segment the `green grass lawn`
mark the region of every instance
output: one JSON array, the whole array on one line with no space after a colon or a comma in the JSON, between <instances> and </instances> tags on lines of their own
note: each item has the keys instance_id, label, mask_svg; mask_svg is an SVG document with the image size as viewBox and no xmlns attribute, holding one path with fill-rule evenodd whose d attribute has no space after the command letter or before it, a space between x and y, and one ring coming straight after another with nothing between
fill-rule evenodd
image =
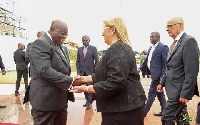
<instances>
[{"instance_id":1,"label":"green grass lawn","mask_svg":"<svg viewBox=\"0 0 200 125\"><path fill-rule=\"evenodd\" d=\"M0 72L0 84L15 84L17 78L17 74L16 71L7 71L5 75L2 75ZM71 68L72 74L70 75L75 75L73 74L77 75L73 72L76 72L76 67L74 62L72 65L71 63ZM22 76L21 83L24 83L24 80ZM30 77L29 80L30 82Z\"/></svg>"},{"instance_id":2,"label":"green grass lawn","mask_svg":"<svg viewBox=\"0 0 200 125\"><path fill-rule=\"evenodd\" d=\"M0 84L12 84L16 82L17 75L16 71L10 71L12 72L8 72L4 75L0 74ZM20 80L23 81L23 80L24 79Z\"/></svg>"}]
</instances>

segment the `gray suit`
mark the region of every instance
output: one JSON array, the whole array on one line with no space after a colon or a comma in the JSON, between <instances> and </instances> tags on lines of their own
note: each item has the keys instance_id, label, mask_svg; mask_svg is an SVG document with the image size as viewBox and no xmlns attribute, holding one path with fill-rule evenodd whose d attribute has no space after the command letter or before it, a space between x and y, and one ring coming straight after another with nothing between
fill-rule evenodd
<instances>
[{"instance_id":1,"label":"gray suit","mask_svg":"<svg viewBox=\"0 0 200 125\"><path fill-rule=\"evenodd\" d=\"M73 78L69 76L71 72L71 68L69 62L66 58L68 56L63 52L62 51L61 46L57 46L50 38L47 34L46 34L41 37L33 42L30 54L31 74L32 80L31 78L31 83L29 92L29 96L30 102L32 106L35 111L41 111L36 113L39 115L40 112L51 111L49 112L55 111L59 111L63 110L64 114L62 117L67 115L67 106L68 100L74 101L74 97L73 93L69 93L68 90L72 84ZM34 116L37 116L37 114L34 114ZM44 119L47 120L48 122L48 119ZM39 120L38 123L40 122Z\"/></svg>"},{"instance_id":2,"label":"gray suit","mask_svg":"<svg viewBox=\"0 0 200 125\"><path fill-rule=\"evenodd\" d=\"M20 93L18 91L20 86L20 82L23 75L25 85L25 89L27 89L28 85L28 64L25 60L25 51L18 49L14 52L14 61L16 65L17 77L16 83L16 87L15 94L16 94Z\"/></svg>"},{"instance_id":3,"label":"gray suit","mask_svg":"<svg viewBox=\"0 0 200 125\"><path fill-rule=\"evenodd\" d=\"M166 104L165 108L162 114L162 118L163 122L164 125L172 125L174 124L178 114L180 114L181 110L186 107L186 105L182 103L178 102L180 97L191 100L195 90L195 86L199 69L199 58L198 54L199 52L197 42L194 38L190 36L185 33L183 33L183 34L175 47L175 48L171 55L168 57L167 66L166 72L162 79L161 84L163 86L165 86L167 97L168 95L168 100ZM185 121L179 121L180 122L178 123L183 122Z\"/></svg>"}]
</instances>

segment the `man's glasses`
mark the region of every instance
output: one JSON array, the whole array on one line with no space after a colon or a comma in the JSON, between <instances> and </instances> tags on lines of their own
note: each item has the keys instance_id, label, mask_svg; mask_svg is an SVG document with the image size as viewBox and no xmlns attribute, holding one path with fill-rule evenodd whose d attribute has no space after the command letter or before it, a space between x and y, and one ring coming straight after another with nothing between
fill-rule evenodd
<instances>
[{"instance_id":1,"label":"man's glasses","mask_svg":"<svg viewBox=\"0 0 200 125\"><path fill-rule=\"evenodd\" d=\"M171 28L176 25L181 23L174 23L176 24L168 25L166 27L167 29Z\"/></svg>"},{"instance_id":2,"label":"man's glasses","mask_svg":"<svg viewBox=\"0 0 200 125\"><path fill-rule=\"evenodd\" d=\"M68 33L67 32L63 32L58 29L57 28L57 32L60 33L58 34L64 37L67 37L68 35Z\"/></svg>"}]
</instances>

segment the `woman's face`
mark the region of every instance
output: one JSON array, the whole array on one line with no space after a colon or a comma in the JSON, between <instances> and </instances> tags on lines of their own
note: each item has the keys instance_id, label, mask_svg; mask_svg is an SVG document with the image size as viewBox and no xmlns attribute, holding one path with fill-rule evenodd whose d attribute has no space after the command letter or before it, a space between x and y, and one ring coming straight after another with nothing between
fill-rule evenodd
<instances>
[{"instance_id":1,"label":"woman's face","mask_svg":"<svg viewBox=\"0 0 200 125\"><path fill-rule=\"evenodd\" d=\"M106 44L111 45L112 44L112 40L111 39L113 35L111 29L111 27L108 27L104 26L102 34L103 38L104 36L105 43L108 43Z\"/></svg>"}]
</instances>

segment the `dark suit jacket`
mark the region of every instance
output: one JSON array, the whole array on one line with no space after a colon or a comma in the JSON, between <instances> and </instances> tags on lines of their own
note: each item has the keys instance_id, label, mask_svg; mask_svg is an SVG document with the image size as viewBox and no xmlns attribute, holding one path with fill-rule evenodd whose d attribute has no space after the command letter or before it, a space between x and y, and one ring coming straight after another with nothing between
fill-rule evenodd
<instances>
[{"instance_id":1,"label":"dark suit jacket","mask_svg":"<svg viewBox=\"0 0 200 125\"><path fill-rule=\"evenodd\" d=\"M177 100L181 97L188 99L192 99L192 97L194 94L197 77L199 70L199 52L197 42L194 38L184 33L181 37L179 41L177 43L174 50L167 60L167 67L166 72L161 82L161 86L165 86L166 93L169 99L176 100Z\"/></svg>"},{"instance_id":2,"label":"dark suit jacket","mask_svg":"<svg viewBox=\"0 0 200 125\"><path fill-rule=\"evenodd\" d=\"M23 70L28 69L28 64L25 60L25 51L18 49L14 52L14 61L16 65L16 70Z\"/></svg>"},{"instance_id":3,"label":"dark suit jacket","mask_svg":"<svg viewBox=\"0 0 200 125\"><path fill-rule=\"evenodd\" d=\"M77 56L77 60L76 65L77 69L77 73L81 73L81 75L83 75L85 71L86 75L90 75L94 73L96 65L98 64L99 60L98 61L98 56L96 47L89 45L87 49L86 57L84 59L83 52L84 46L83 46L78 49Z\"/></svg>"},{"instance_id":4,"label":"dark suit jacket","mask_svg":"<svg viewBox=\"0 0 200 125\"><path fill-rule=\"evenodd\" d=\"M152 57L150 62L150 66L151 78L154 80L158 80L164 75L166 68L167 57L168 55L169 50L168 46L163 44L164 43L159 42L154 51L152 54ZM147 65L148 59L148 58L150 51L152 47L150 47L148 51L148 53L146 58L143 64L140 68L142 70L149 67Z\"/></svg>"},{"instance_id":5,"label":"dark suit jacket","mask_svg":"<svg viewBox=\"0 0 200 125\"><path fill-rule=\"evenodd\" d=\"M1 70L4 69L5 69L2 59L1 54L0 57L0 66Z\"/></svg>"},{"instance_id":6,"label":"dark suit jacket","mask_svg":"<svg viewBox=\"0 0 200 125\"><path fill-rule=\"evenodd\" d=\"M94 84L94 88L96 92L96 97L97 111L102 112L118 112L129 111L135 109L145 104L146 98L144 90L140 82L140 77L137 71L136 61L135 59L135 55L131 47L121 41L116 41L118 42L113 43L107 50L105 54L102 58L102 59L97 66L95 72L96 73L92 75L92 77Z\"/></svg>"},{"instance_id":7,"label":"dark suit jacket","mask_svg":"<svg viewBox=\"0 0 200 125\"><path fill-rule=\"evenodd\" d=\"M30 59L30 53L31 47L33 42L29 43L28 43L25 54L25 61L29 63L30 61L29 57Z\"/></svg>"},{"instance_id":8,"label":"dark suit jacket","mask_svg":"<svg viewBox=\"0 0 200 125\"><path fill-rule=\"evenodd\" d=\"M29 97L31 105L32 105L33 109L37 110L46 111L53 111L62 109L66 108L67 103L68 99L74 101L74 98L73 93L69 93L68 90L72 83L73 79L73 78L69 76L71 72L71 68L69 63L65 58L61 52L61 50L56 46L55 42L53 42L47 34L46 34L41 37L35 41L33 42L30 54L31 73L32 75L31 83L29 93Z\"/></svg>"}]
</instances>

